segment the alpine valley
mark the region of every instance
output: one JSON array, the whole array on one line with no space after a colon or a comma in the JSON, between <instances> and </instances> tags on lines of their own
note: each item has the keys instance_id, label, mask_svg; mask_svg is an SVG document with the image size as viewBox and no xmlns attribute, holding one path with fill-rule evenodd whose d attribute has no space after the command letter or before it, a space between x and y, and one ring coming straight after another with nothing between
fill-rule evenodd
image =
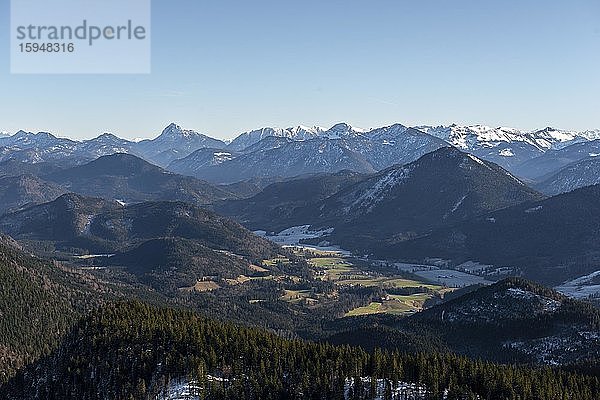
<instances>
[{"instance_id":1,"label":"alpine valley","mask_svg":"<svg viewBox=\"0 0 600 400\"><path fill-rule=\"evenodd\" d=\"M397 399L426 400L484 399L595 400L600 394L600 130L572 131L548 127L532 131L480 125L406 126L401 123L363 130L342 122L329 128L316 126L268 127L250 130L225 141L171 123L153 139L130 141L108 133L83 141L21 131L0 136L0 398L13 399Z\"/></svg>"}]
</instances>

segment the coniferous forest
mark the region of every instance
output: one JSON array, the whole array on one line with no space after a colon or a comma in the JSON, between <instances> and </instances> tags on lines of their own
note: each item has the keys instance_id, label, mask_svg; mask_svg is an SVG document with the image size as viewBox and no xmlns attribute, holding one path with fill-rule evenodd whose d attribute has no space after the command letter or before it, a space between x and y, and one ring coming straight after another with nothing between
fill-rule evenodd
<instances>
[{"instance_id":1,"label":"coniferous forest","mask_svg":"<svg viewBox=\"0 0 600 400\"><path fill-rule=\"evenodd\" d=\"M505 365L473 360L451 354L431 353L404 354L377 350L370 354L359 348L285 339L258 329L245 328L204 318L188 311L157 307L138 302L121 302L102 307L80 321L68 335L59 348L36 364L19 372L2 390L8 399L53 398L101 399L107 398L124 399L160 398L161 393L171 382L192 381L200 399L374 399L378 392L377 385L383 385L384 398L390 398L400 382L414 383L423 388L423 399L548 399L592 400L600 397L600 382L597 377L584 376L553 369Z\"/></svg>"}]
</instances>

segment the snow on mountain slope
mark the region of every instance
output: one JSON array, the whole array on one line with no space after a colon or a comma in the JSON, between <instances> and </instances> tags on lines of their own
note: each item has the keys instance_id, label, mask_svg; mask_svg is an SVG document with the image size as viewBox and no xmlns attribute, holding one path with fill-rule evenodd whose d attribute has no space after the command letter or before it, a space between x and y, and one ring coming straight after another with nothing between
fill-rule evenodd
<instances>
[{"instance_id":1,"label":"snow on mountain slope","mask_svg":"<svg viewBox=\"0 0 600 400\"><path fill-rule=\"evenodd\" d=\"M169 164L168 169L170 171L187 175L194 175L203 168L216 166L232 160L240 154L229 150L206 148L197 150L185 158L175 160Z\"/></svg>"},{"instance_id":2,"label":"snow on mountain slope","mask_svg":"<svg viewBox=\"0 0 600 400\"><path fill-rule=\"evenodd\" d=\"M462 302L459 307L448 308L444 314L443 320L451 322L481 322L492 323L497 320L500 314L509 318L515 318L515 316L528 316L532 317L540 314L555 312L561 305L561 301L560 297L550 297L539 294L532 291L517 287L504 287L491 293L486 297L480 297L470 296L469 299Z\"/></svg>"},{"instance_id":3,"label":"snow on mountain slope","mask_svg":"<svg viewBox=\"0 0 600 400\"><path fill-rule=\"evenodd\" d=\"M389 191L409 178L414 165L411 165L396 169L391 169L376 180L373 185L357 195L353 194L354 198L344 209L344 213L348 214L354 209L361 209L368 213L373 209L375 205L383 200Z\"/></svg>"},{"instance_id":4,"label":"snow on mountain slope","mask_svg":"<svg viewBox=\"0 0 600 400\"><path fill-rule=\"evenodd\" d=\"M288 177L323 172L335 172L346 170L369 173L376 172L373 167L362 154L356 152L346 146L343 140L332 140L323 138L301 141L296 141L286 138L266 138L258 143L256 151L246 152L230 160L217 165L209 166L188 173L202 179L220 183L232 183L256 177L273 177L277 176ZM264 142L268 142L266 147L259 146Z\"/></svg>"},{"instance_id":5,"label":"snow on mountain slope","mask_svg":"<svg viewBox=\"0 0 600 400\"><path fill-rule=\"evenodd\" d=\"M404 134L409 128L401 124L392 124L394 125L373 129L365 133L365 136L372 140L383 142L387 144L395 144L400 135Z\"/></svg>"},{"instance_id":6,"label":"snow on mountain slope","mask_svg":"<svg viewBox=\"0 0 600 400\"><path fill-rule=\"evenodd\" d=\"M345 236L355 238L363 232L368 232L373 237L379 236L387 238L397 235L411 235L425 231L440 224L458 221L525 201L539 199L544 197L530 189L509 173L495 164L483 161L474 156L448 146L425 155L412 163L402 166L397 165L389 168L345 188L323 201L318 210L319 219L325 224L335 224L335 234L343 241Z\"/></svg>"},{"instance_id":7,"label":"snow on mountain slope","mask_svg":"<svg viewBox=\"0 0 600 400\"><path fill-rule=\"evenodd\" d=\"M360 137L364 135L367 131L363 129L353 127L346 123L338 123L326 131L322 132L321 136L326 137L330 139L353 138Z\"/></svg>"},{"instance_id":8,"label":"snow on mountain slope","mask_svg":"<svg viewBox=\"0 0 600 400\"><path fill-rule=\"evenodd\" d=\"M483 125L460 126L455 124L446 126L421 126L413 128L398 124L366 130L357 128L345 123L339 123L329 128L299 126L288 128L263 128L243 133L229 143L215 139L172 123L164 129L158 137L152 140L128 141L107 133L91 140L77 141L56 137L48 133L35 134L21 131L12 136L0 136L0 160L13 159L28 163L51 162L63 162L69 165L81 164L103 155L118 153L128 153L140 156L158 165L167 166L175 160L181 160L200 149L224 149L232 156L213 156L214 160L207 160L204 154L197 163L193 158L187 160L187 173L192 174L197 170L219 164L236 166L228 163L241 153L249 153L284 148L294 142L302 142L330 140L339 141L337 145L365 159L372 169L382 170L392 165L409 163L427 153L450 144L485 160L494 162L524 177L531 178L527 162L550 153L562 151L578 144L585 145L600 137L600 130L591 130L580 132L547 128L534 131L524 131L512 128L500 127L495 128ZM303 158L309 164L312 157L322 157L308 152L321 147L308 144L296 148L303 153L295 159ZM335 162L329 159L329 165Z\"/></svg>"},{"instance_id":9,"label":"snow on mountain slope","mask_svg":"<svg viewBox=\"0 0 600 400\"><path fill-rule=\"evenodd\" d=\"M563 283L555 288L559 293L578 299L583 299L600 294L600 270L599 270Z\"/></svg>"},{"instance_id":10,"label":"snow on mountain slope","mask_svg":"<svg viewBox=\"0 0 600 400\"><path fill-rule=\"evenodd\" d=\"M227 147L229 150L236 151L241 151L254 144L255 144L268 137L277 137L288 138L294 140L306 140L314 138L326 130L317 126L312 127L300 126L288 128L276 128L266 127L242 133L232 141Z\"/></svg>"},{"instance_id":11,"label":"snow on mountain slope","mask_svg":"<svg viewBox=\"0 0 600 400\"><path fill-rule=\"evenodd\" d=\"M558 149L579 141L592 140L600 137L600 130L592 130L581 132L562 130L550 127L532 131L523 131L518 129L505 127L491 127L484 125L474 125L464 126L454 124L447 126L419 126L415 128L447 141L449 143L462 150L470 151L480 147L494 148L500 146L504 143L513 143L524 142L542 151L550 149Z\"/></svg>"},{"instance_id":12,"label":"snow on mountain slope","mask_svg":"<svg viewBox=\"0 0 600 400\"><path fill-rule=\"evenodd\" d=\"M0 138L0 161L4 161L9 159L13 159L24 162L33 163L56 160L72 157L78 157L77 150L78 142L63 138L59 138L49 133L45 132L36 133L26 132L21 130L14 135Z\"/></svg>"},{"instance_id":13,"label":"snow on mountain slope","mask_svg":"<svg viewBox=\"0 0 600 400\"><path fill-rule=\"evenodd\" d=\"M453 124L448 126L420 126L416 128L446 141L459 149L472 153L480 157L498 164L506 168L513 170L521 164L538 157L549 151L561 149L572 144L591 140L598 135L600 131L590 131L580 132L561 130L550 127L533 131L524 131L512 128L502 127L491 127L483 125L462 126Z\"/></svg>"},{"instance_id":14,"label":"snow on mountain slope","mask_svg":"<svg viewBox=\"0 0 600 400\"><path fill-rule=\"evenodd\" d=\"M235 151L240 151L248 149L251 146L269 137L287 138L296 141L300 141L313 139L321 137L331 139L354 138L362 137L367 131L359 128L353 127L346 123L339 123L327 129L318 126L308 127L302 125L289 128L274 128L268 127L242 133L237 137L228 145L228 149Z\"/></svg>"},{"instance_id":15,"label":"snow on mountain slope","mask_svg":"<svg viewBox=\"0 0 600 400\"><path fill-rule=\"evenodd\" d=\"M368 133L362 133L346 124L337 124L317 138L305 140L294 140L288 137L268 136L258 142L247 147L236 157L232 154L231 159L219 164L207 165L205 161L192 159L195 154L171 164L171 169L176 172L194 176L221 183L229 183L256 177L293 176L326 172L334 173L345 169L367 173L383 169L393 165L410 163L425 154L449 145L442 140L417 130L399 125L373 130Z\"/></svg>"},{"instance_id":16,"label":"snow on mountain slope","mask_svg":"<svg viewBox=\"0 0 600 400\"><path fill-rule=\"evenodd\" d=\"M460 125L453 124L448 126L439 126L435 127L429 126L418 126L415 128L442 139L462 150L468 151L480 147L497 147L500 143L525 142L537 147L543 148L542 144L536 143L535 139L514 128L499 127L495 128L483 125L460 126Z\"/></svg>"},{"instance_id":17,"label":"snow on mountain slope","mask_svg":"<svg viewBox=\"0 0 600 400\"><path fill-rule=\"evenodd\" d=\"M63 138L59 138L49 133L45 132L34 133L21 130L9 137L4 137L0 139L0 146L9 147L18 150L30 149L38 147L59 146L64 148L73 147L78 143L72 140Z\"/></svg>"}]
</instances>

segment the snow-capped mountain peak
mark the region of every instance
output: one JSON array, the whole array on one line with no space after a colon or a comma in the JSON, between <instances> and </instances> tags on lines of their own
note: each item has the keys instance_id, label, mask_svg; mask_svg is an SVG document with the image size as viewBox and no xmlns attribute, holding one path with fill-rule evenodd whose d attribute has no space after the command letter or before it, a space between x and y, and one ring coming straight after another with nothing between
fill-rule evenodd
<instances>
[{"instance_id":1,"label":"snow-capped mountain peak","mask_svg":"<svg viewBox=\"0 0 600 400\"><path fill-rule=\"evenodd\" d=\"M596 140L600 139L600 129L596 129L594 130L588 130L580 132L579 131L579 136L586 140Z\"/></svg>"},{"instance_id":2,"label":"snow-capped mountain peak","mask_svg":"<svg viewBox=\"0 0 600 400\"><path fill-rule=\"evenodd\" d=\"M415 128L444 140L460 149L467 150L480 146L485 147L495 147L502 142L506 143L517 142L529 142L536 147L540 144L537 144L517 129L505 127L499 127L493 128L489 126L479 124L466 126L453 124L446 126L443 125L434 127L430 126L417 126Z\"/></svg>"},{"instance_id":3,"label":"snow-capped mountain peak","mask_svg":"<svg viewBox=\"0 0 600 400\"><path fill-rule=\"evenodd\" d=\"M367 131L360 128L356 128L344 122L340 123L336 124L327 130L328 131L323 132L321 136L326 137L330 139L336 139L361 136Z\"/></svg>"},{"instance_id":4,"label":"snow-capped mountain peak","mask_svg":"<svg viewBox=\"0 0 600 400\"><path fill-rule=\"evenodd\" d=\"M309 139L317 136L326 130L326 129L319 126L314 126L310 127L302 125L299 125L295 127L288 128L287 131L291 132L297 140L300 138L303 140Z\"/></svg>"},{"instance_id":5,"label":"snow-capped mountain peak","mask_svg":"<svg viewBox=\"0 0 600 400\"><path fill-rule=\"evenodd\" d=\"M300 125L299 126L287 128L265 127L245 132L237 136L228 146L229 149L236 151L244 150L268 137L273 137L286 138L294 140L309 140L317 137L325 130L322 128L317 126L311 127Z\"/></svg>"},{"instance_id":6,"label":"snow-capped mountain peak","mask_svg":"<svg viewBox=\"0 0 600 400\"><path fill-rule=\"evenodd\" d=\"M174 123L171 123L163 130L160 136L163 137L181 137L188 138L201 135L198 132L191 130L184 129L180 126Z\"/></svg>"},{"instance_id":7,"label":"snow-capped mountain peak","mask_svg":"<svg viewBox=\"0 0 600 400\"><path fill-rule=\"evenodd\" d=\"M113 134L108 132L105 132L93 139L91 140L101 141L105 142L106 141L125 141L125 140L120 138Z\"/></svg>"},{"instance_id":8,"label":"snow-capped mountain peak","mask_svg":"<svg viewBox=\"0 0 600 400\"><path fill-rule=\"evenodd\" d=\"M380 141L384 141L388 143L393 143L398 137L406 132L409 128L401 124L397 123L392 125L380 128L373 129L367 132L366 134L370 139Z\"/></svg>"},{"instance_id":9,"label":"snow-capped mountain peak","mask_svg":"<svg viewBox=\"0 0 600 400\"><path fill-rule=\"evenodd\" d=\"M543 143L547 148L558 148L562 147L562 144L568 142L573 143L571 142L579 137L578 133L573 131L569 131L557 129L552 127L547 127L542 129L530 132L529 134L537 139L539 143Z\"/></svg>"},{"instance_id":10,"label":"snow-capped mountain peak","mask_svg":"<svg viewBox=\"0 0 600 400\"><path fill-rule=\"evenodd\" d=\"M4 139L4 144L19 149L37 147L53 146L59 143L64 145L65 144L74 145L76 142L69 139L59 138L47 132L40 132L36 133L28 132L20 129L17 133Z\"/></svg>"}]
</instances>

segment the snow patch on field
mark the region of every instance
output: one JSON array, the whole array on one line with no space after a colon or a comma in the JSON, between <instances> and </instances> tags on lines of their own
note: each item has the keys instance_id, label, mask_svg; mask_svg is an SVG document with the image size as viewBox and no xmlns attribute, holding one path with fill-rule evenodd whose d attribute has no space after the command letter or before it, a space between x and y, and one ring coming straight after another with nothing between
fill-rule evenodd
<instances>
[{"instance_id":1,"label":"snow patch on field","mask_svg":"<svg viewBox=\"0 0 600 400\"><path fill-rule=\"evenodd\" d=\"M480 273L485 271L494 267L493 265L487 264L483 264L478 262L472 261L467 261L463 263L456 266L456 269L461 270L463 270L468 273Z\"/></svg>"},{"instance_id":2,"label":"snow patch on field","mask_svg":"<svg viewBox=\"0 0 600 400\"><path fill-rule=\"evenodd\" d=\"M325 239L326 236L332 234L335 229L331 228L320 230L311 230L309 225L302 225L288 228L278 233L268 233L263 230L254 231L255 234L283 246L300 247L324 251L333 251L338 252L342 255L346 256L350 256L352 253L337 246L331 246ZM300 242L305 239L311 239L320 238L324 238L323 242L318 245L308 245Z\"/></svg>"},{"instance_id":3,"label":"snow patch on field","mask_svg":"<svg viewBox=\"0 0 600 400\"><path fill-rule=\"evenodd\" d=\"M578 299L587 298L591 296L595 296L600 295L600 270L563 283L554 289L567 296Z\"/></svg>"}]
</instances>

